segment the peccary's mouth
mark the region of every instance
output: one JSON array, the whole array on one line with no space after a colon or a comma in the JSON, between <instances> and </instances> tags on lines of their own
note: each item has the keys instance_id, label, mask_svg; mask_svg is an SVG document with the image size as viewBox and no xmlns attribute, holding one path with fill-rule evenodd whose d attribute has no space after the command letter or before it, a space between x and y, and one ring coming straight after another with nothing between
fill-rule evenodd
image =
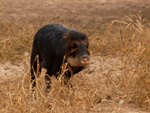
<instances>
[{"instance_id":1,"label":"peccary's mouth","mask_svg":"<svg viewBox=\"0 0 150 113\"><path fill-rule=\"evenodd\" d=\"M83 56L81 59L81 60L75 57L76 58L70 57L68 57L67 60L68 64L73 67L86 67L90 62L90 58L87 56Z\"/></svg>"}]
</instances>

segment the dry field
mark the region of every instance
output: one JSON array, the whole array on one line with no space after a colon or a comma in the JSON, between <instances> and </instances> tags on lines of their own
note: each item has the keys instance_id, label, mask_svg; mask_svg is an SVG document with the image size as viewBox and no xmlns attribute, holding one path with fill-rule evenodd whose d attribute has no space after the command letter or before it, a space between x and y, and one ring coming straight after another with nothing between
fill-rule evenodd
<instances>
[{"instance_id":1,"label":"dry field","mask_svg":"<svg viewBox=\"0 0 150 113\"><path fill-rule=\"evenodd\" d=\"M149 12L150 10L150 1L146 0L77 0L19 0L0 0L0 87L0 113L77 113L145 113L150 112L150 44L149 46L150 38L150 22L149 24L150 16ZM52 76L52 86L49 91L45 92L44 75L45 70L42 71L41 75L37 80L37 86L34 92L31 91L30 76L29 70L30 66L29 62L33 38L39 28L46 24L51 24L53 23L62 24L67 27L79 30L88 34L90 41L91 64L86 69L72 77L70 82L74 85L71 89L69 85L61 85L62 78L57 79Z\"/></svg>"}]
</instances>

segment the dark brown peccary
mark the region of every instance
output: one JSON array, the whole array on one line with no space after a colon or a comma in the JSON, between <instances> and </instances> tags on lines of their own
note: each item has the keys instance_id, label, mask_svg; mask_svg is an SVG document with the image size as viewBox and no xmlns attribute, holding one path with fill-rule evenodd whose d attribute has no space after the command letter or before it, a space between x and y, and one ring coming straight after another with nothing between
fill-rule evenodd
<instances>
[{"instance_id":1,"label":"dark brown peccary","mask_svg":"<svg viewBox=\"0 0 150 113\"><path fill-rule=\"evenodd\" d=\"M34 38L32 50L31 59L30 66L31 64L31 81L33 85L33 87L36 86L34 71L35 73L37 70L37 60L35 59L38 54L39 58L39 70L41 73L41 69L44 68L47 70L47 74L51 77L53 75L57 77L57 74L60 70L61 64L62 66L64 56L66 56L65 62L68 62L68 64L71 68L74 74L80 71L89 64L90 59L90 55L88 50L89 44L88 38L85 34L75 30L71 29L69 29L61 25L57 24L51 24L43 27L37 32ZM50 78L46 76L45 77L46 81L48 82L47 84L47 88L50 88ZM66 77L69 79L71 77L71 73L68 71L66 75Z\"/></svg>"}]
</instances>

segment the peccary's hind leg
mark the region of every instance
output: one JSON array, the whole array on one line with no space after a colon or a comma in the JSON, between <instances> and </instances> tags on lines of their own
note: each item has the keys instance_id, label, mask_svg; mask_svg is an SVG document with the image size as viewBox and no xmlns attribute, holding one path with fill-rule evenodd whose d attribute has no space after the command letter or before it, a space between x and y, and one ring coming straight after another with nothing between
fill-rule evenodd
<instances>
[{"instance_id":1,"label":"peccary's hind leg","mask_svg":"<svg viewBox=\"0 0 150 113\"><path fill-rule=\"evenodd\" d=\"M33 47L31 56L30 69L31 75L31 79L32 87L35 87L36 85L36 75L40 74L41 70L41 59L40 54L39 56L35 48Z\"/></svg>"},{"instance_id":2,"label":"peccary's hind leg","mask_svg":"<svg viewBox=\"0 0 150 113\"><path fill-rule=\"evenodd\" d=\"M52 77L51 71L48 69L45 75L45 80L46 86L46 90L49 89L50 89L51 85L51 81L50 77Z\"/></svg>"}]
</instances>

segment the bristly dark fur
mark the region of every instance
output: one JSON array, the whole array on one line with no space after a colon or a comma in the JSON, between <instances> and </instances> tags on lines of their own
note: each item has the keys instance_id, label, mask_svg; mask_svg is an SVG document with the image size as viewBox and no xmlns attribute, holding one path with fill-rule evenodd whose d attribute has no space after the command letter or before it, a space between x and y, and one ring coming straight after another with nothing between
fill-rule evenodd
<instances>
[{"instance_id":1,"label":"bristly dark fur","mask_svg":"<svg viewBox=\"0 0 150 113\"><path fill-rule=\"evenodd\" d=\"M35 35L32 49L31 60L30 65L31 63L31 68L32 82L35 78L35 74L34 76L33 70L36 72L36 62L34 62L36 55L39 55L40 70L40 72L42 67L46 69L47 69L47 74L50 76L54 75L59 71L62 64L64 55L66 55L66 57L74 57L78 55L76 54L84 54L86 51L86 54L89 54L85 47L80 47L83 48L79 50L77 49L73 51L73 49L71 52L72 44L77 43L81 41L84 41L86 46L90 45L89 44L88 41L88 37L83 33L79 32L75 30L69 29L61 25L57 24L50 24L52 25L47 25L43 27L40 29L39 30L36 35ZM84 68L82 67L72 67L73 73L76 73L82 70ZM66 39L64 37L64 33L68 33L68 35ZM71 75L68 72L68 74L69 79ZM33 69L32 70L32 65L33 67ZM36 83L32 84L35 85L35 84ZM82 46L84 46L83 44Z\"/></svg>"}]
</instances>

